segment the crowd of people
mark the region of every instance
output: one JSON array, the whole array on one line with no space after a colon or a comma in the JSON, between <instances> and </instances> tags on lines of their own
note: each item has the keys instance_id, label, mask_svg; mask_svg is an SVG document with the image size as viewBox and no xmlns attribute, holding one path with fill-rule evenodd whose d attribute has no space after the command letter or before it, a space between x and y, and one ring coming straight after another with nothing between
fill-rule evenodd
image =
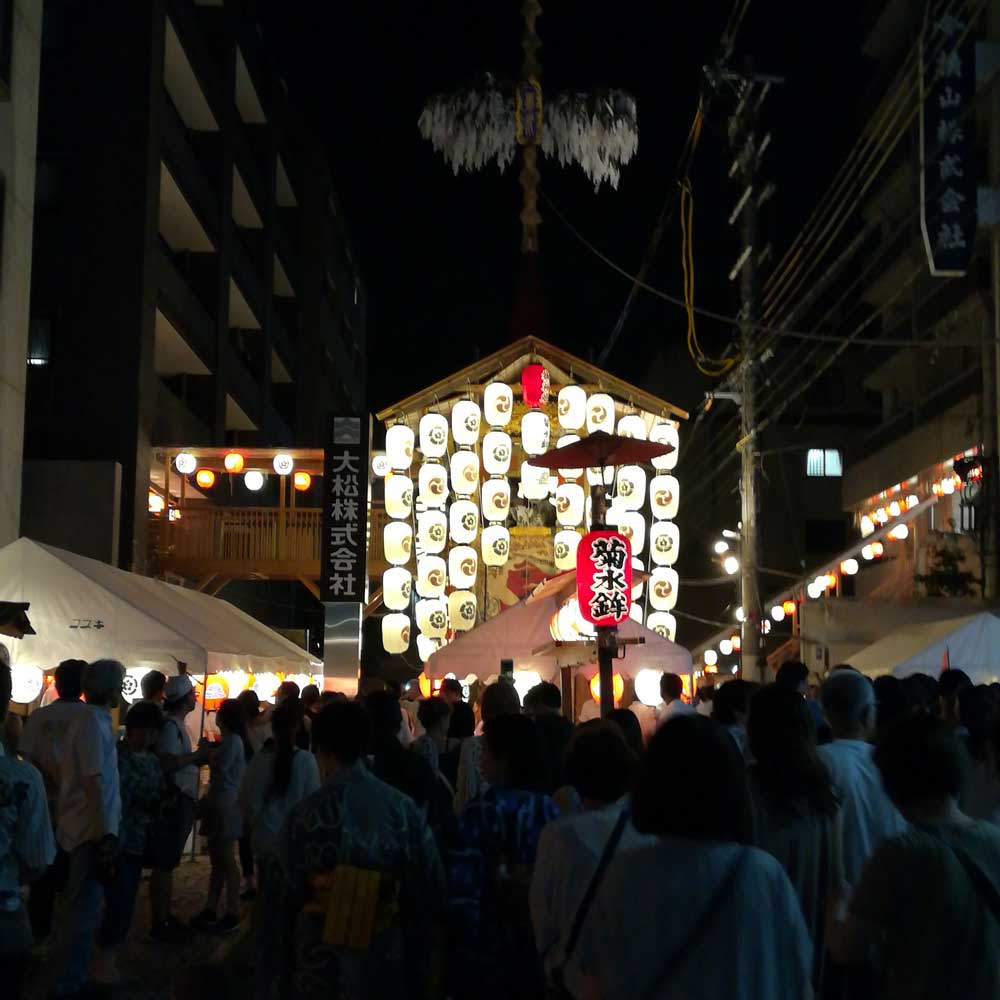
<instances>
[{"instance_id":1,"label":"crowd of people","mask_svg":"<svg viewBox=\"0 0 1000 1000\"><path fill-rule=\"evenodd\" d=\"M116 956L135 920L143 870L149 870L149 934L164 949L192 934L236 936L246 943L247 991L261 998L693 998L873 1000L1000 997L1000 686L976 688L962 671L872 682L849 667L836 667L814 692L803 664L785 663L771 685L731 679L688 703L678 676L664 673L658 727L646 743L637 716L626 709L576 727L563 715L559 688L542 682L522 700L506 677L486 687L475 710L454 680L417 706L386 686L355 699L283 684L271 711L250 691L217 707L217 743L193 741L185 721L196 705L189 677L149 674L116 739L111 713L119 698L124 668L114 661L65 662L55 671L58 700L30 715L18 746L0 755L0 961L15 999L33 947L52 938L52 996L78 996L117 977ZM204 908L184 924L172 912L172 876L194 831L207 845L210 873ZM10 703L10 672L0 659L0 716ZM199 767L208 767L207 790L200 794ZM236 958L218 971L239 975Z\"/></svg>"}]
</instances>

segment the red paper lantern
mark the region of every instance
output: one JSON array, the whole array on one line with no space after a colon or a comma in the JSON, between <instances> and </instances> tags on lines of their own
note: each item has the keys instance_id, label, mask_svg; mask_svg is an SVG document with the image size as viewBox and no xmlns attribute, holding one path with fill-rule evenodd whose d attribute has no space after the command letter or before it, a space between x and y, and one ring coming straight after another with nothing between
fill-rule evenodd
<instances>
[{"instance_id":1,"label":"red paper lantern","mask_svg":"<svg viewBox=\"0 0 1000 1000\"><path fill-rule=\"evenodd\" d=\"M548 370L541 364L528 364L522 371L522 397L524 404L530 408L538 408L547 404L549 400L550 388L550 376Z\"/></svg>"},{"instance_id":2,"label":"red paper lantern","mask_svg":"<svg viewBox=\"0 0 1000 1000\"><path fill-rule=\"evenodd\" d=\"M632 577L631 544L624 535L611 529L588 533L580 542L577 552L577 590L580 612L585 620L596 626L616 626L629 617L631 605Z\"/></svg>"}]
</instances>

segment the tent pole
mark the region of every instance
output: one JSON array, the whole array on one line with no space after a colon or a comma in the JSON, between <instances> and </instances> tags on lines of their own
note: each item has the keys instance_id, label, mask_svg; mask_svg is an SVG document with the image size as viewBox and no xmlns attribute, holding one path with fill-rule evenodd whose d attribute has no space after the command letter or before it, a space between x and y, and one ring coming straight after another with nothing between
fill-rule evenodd
<instances>
[{"instance_id":1,"label":"tent pole","mask_svg":"<svg viewBox=\"0 0 1000 1000\"><path fill-rule=\"evenodd\" d=\"M208 660L206 655L205 667L203 681L198 745L200 746L205 734L205 725L208 670ZM197 839L197 821L192 828L191 860L194 861L196 857ZM196 804L200 797L202 769L199 765L197 772L198 778L196 788ZM184 667L186 673L186 663Z\"/></svg>"}]
</instances>

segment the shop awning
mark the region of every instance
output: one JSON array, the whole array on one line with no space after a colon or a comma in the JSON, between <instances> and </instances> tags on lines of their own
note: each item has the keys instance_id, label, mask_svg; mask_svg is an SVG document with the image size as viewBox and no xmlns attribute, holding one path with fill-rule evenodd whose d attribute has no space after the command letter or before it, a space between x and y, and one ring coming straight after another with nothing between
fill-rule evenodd
<instances>
[{"instance_id":1,"label":"shop awning","mask_svg":"<svg viewBox=\"0 0 1000 1000\"><path fill-rule=\"evenodd\" d=\"M307 652L222 599L129 572L24 537L0 550L0 601L30 602L31 620L37 634L9 643L12 662L49 668L70 657L92 661L106 656L121 661L126 667L149 667L176 674L178 661L186 663L191 672L238 670L311 673L321 666Z\"/></svg>"}]
</instances>

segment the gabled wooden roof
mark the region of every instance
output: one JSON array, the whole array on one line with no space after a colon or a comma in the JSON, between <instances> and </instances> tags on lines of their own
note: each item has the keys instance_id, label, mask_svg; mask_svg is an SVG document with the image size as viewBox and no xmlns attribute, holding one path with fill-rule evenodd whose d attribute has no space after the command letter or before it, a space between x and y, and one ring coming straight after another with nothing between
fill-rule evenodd
<instances>
[{"instance_id":1,"label":"gabled wooden roof","mask_svg":"<svg viewBox=\"0 0 1000 1000\"><path fill-rule=\"evenodd\" d=\"M527 364L542 363L549 369L554 388L571 383L593 386L607 392L620 401L652 414L687 420L690 414L675 405L610 374L594 365L533 336L527 336L468 366L427 388L406 398L376 413L377 420L393 422L403 419L413 419L429 408L445 408L453 399L493 381L516 381Z\"/></svg>"}]
</instances>

